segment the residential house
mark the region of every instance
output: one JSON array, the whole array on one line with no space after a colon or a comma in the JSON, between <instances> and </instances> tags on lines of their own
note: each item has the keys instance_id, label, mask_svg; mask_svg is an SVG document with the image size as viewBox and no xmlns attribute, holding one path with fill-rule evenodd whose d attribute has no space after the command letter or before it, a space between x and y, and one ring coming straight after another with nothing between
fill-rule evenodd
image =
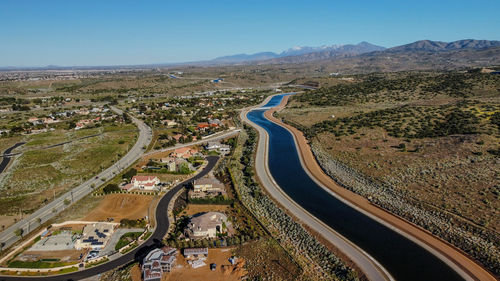
<instances>
[{"instance_id":1,"label":"residential house","mask_svg":"<svg viewBox=\"0 0 500 281\"><path fill-rule=\"evenodd\" d=\"M165 168L170 172L179 172L182 165L187 165L187 166L190 170L194 170L193 166L186 159L182 158L167 157L165 158L160 159L160 162L163 163Z\"/></svg>"},{"instance_id":2,"label":"residential house","mask_svg":"<svg viewBox=\"0 0 500 281\"><path fill-rule=\"evenodd\" d=\"M160 159L160 162L163 163L165 168L170 172L176 172L177 170L177 166L175 160L179 158L167 157L165 158Z\"/></svg>"},{"instance_id":3,"label":"residential house","mask_svg":"<svg viewBox=\"0 0 500 281\"><path fill-rule=\"evenodd\" d=\"M144 259L141 267L144 281L161 281L163 273L171 271L175 265L176 261L177 249L164 246L165 247L153 249Z\"/></svg>"},{"instance_id":4,"label":"residential house","mask_svg":"<svg viewBox=\"0 0 500 281\"><path fill-rule=\"evenodd\" d=\"M225 187L220 181L213 177L206 176L199 179L193 181L193 189L188 192L189 198L204 198L208 196L212 197L220 195L226 195Z\"/></svg>"},{"instance_id":5,"label":"residential house","mask_svg":"<svg viewBox=\"0 0 500 281\"><path fill-rule=\"evenodd\" d=\"M170 155L171 157L188 159L189 158L198 155L199 153L198 149L190 147L182 147L174 150Z\"/></svg>"},{"instance_id":6,"label":"residential house","mask_svg":"<svg viewBox=\"0 0 500 281\"><path fill-rule=\"evenodd\" d=\"M173 120L164 119L166 120L162 120L161 122L163 125L167 125L168 127L172 127L178 125L178 123Z\"/></svg>"},{"instance_id":7,"label":"residential house","mask_svg":"<svg viewBox=\"0 0 500 281\"><path fill-rule=\"evenodd\" d=\"M157 186L160 182L159 178L155 176L134 176L131 181L131 183L135 189L152 190L158 190Z\"/></svg>"},{"instance_id":8,"label":"residential house","mask_svg":"<svg viewBox=\"0 0 500 281\"><path fill-rule=\"evenodd\" d=\"M209 212L197 214L189 218L189 221L184 233L185 236L191 239L216 238L217 233L225 233L229 223L225 214L218 212Z\"/></svg>"},{"instance_id":9,"label":"residential house","mask_svg":"<svg viewBox=\"0 0 500 281\"><path fill-rule=\"evenodd\" d=\"M217 151L222 154L225 155L229 153L231 149L230 145L222 144L219 142L208 142L204 148L210 151Z\"/></svg>"}]
</instances>

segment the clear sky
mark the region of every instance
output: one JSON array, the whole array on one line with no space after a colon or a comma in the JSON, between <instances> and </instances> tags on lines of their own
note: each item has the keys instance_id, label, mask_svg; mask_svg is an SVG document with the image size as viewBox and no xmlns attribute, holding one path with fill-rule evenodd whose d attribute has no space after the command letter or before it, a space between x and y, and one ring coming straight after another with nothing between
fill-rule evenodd
<instances>
[{"instance_id":1,"label":"clear sky","mask_svg":"<svg viewBox=\"0 0 500 281\"><path fill-rule=\"evenodd\" d=\"M198 1L180 0L175 1L75 0L54 1L50 0L0 0L0 66L34 66L57 65L63 66L144 64L194 61L214 58L218 56L265 51L279 52L294 46L313 46L367 42L387 47L404 44L423 39L450 41L472 38L477 39L500 40L500 0L421 0L417 1L395 0L333 0L281 1L265 0Z\"/></svg>"}]
</instances>

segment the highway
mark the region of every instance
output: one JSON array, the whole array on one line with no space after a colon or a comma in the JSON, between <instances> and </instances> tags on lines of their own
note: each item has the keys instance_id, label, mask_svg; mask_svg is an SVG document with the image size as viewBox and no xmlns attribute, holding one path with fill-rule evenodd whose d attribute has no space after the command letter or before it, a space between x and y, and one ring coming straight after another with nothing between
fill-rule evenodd
<instances>
[{"instance_id":1,"label":"highway","mask_svg":"<svg viewBox=\"0 0 500 281\"><path fill-rule=\"evenodd\" d=\"M4 243L4 249L10 246L21 238L14 233L18 229L23 229L23 235L28 234L39 226L55 216L75 202L89 194L93 190L92 185L96 187L103 183L102 179L110 179L132 164L143 155L144 151L143 147L147 147L152 139L152 129L137 118L131 117L132 122L138 127L139 135L135 144L126 155L96 176L88 180L43 206L33 213L4 230L0 235L0 243ZM116 114L122 114L123 111L115 107L110 107ZM70 200L71 204L65 204L64 200Z\"/></svg>"},{"instance_id":2,"label":"highway","mask_svg":"<svg viewBox=\"0 0 500 281\"><path fill-rule=\"evenodd\" d=\"M194 176L178 184L160 199L156 209L156 227L149 239L135 249L124 255L118 258L97 266L75 272L62 275L38 277L14 276L0 276L0 281L40 280L49 281L79 280L97 275L116 268L122 266L138 261L142 261L145 255L155 248L161 246L162 240L167 232L169 225L167 211L168 204L176 193L191 181L198 179L208 174L215 166L219 158L218 156L207 156L208 163L202 171Z\"/></svg>"},{"instance_id":3,"label":"highway","mask_svg":"<svg viewBox=\"0 0 500 281\"><path fill-rule=\"evenodd\" d=\"M373 258L361 249L331 228L322 222L305 210L290 198L279 186L273 178L269 170L268 163L268 134L265 129L250 121L246 116L249 111L258 107L256 106L241 112L240 117L243 121L255 128L259 132L259 136L255 161L256 174L266 191L278 202L303 223L308 225L312 229L317 232L328 241L349 257L363 272L369 280L376 281L381 281L394 280L392 276ZM265 105L273 96L266 99L261 105Z\"/></svg>"}]
</instances>

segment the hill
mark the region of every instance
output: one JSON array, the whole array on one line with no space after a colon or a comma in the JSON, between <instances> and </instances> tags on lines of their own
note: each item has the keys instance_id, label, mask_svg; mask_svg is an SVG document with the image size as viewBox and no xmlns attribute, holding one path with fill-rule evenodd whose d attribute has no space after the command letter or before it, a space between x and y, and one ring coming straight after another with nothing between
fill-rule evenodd
<instances>
[{"instance_id":1,"label":"hill","mask_svg":"<svg viewBox=\"0 0 500 281\"><path fill-rule=\"evenodd\" d=\"M484 49L494 47L500 47L500 41L481 40L467 39L465 40L460 40L452 42L444 42L438 41L422 40L418 41L408 44L387 49L385 52L389 53L396 52L422 52L437 52L457 50L472 49Z\"/></svg>"}]
</instances>

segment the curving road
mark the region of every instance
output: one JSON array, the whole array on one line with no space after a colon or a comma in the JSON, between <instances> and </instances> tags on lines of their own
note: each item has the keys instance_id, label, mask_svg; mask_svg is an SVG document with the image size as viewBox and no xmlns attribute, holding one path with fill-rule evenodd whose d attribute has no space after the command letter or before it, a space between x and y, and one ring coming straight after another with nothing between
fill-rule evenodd
<instances>
[{"instance_id":1,"label":"curving road","mask_svg":"<svg viewBox=\"0 0 500 281\"><path fill-rule=\"evenodd\" d=\"M23 279L25 280L56 281L79 280L97 275L121 266L125 266L137 261L141 261L148 252L157 247L161 246L162 240L166 233L169 227L167 208L169 203L175 194L187 184L192 181L200 178L208 174L215 166L219 158L218 156L207 156L208 163L202 171L194 176L180 183L163 196L158 203L156 210L156 227L149 239L132 251L118 258L103 264L87 269L62 275L41 277L11 276L0 276L0 281L18 281Z\"/></svg>"},{"instance_id":2,"label":"curving road","mask_svg":"<svg viewBox=\"0 0 500 281\"><path fill-rule=\"evenodd\" d=\"M108 168L100 173L97 177L93 177L54 200L47 204L25 218L16 223L0 233L0 243L5 243L4 248L9 247L21 238L13 233L18 229L23 229L24 235L28 234L39 226L55 216L70 205L63 204L65 200L70 200L72 204L92 192L92 185L99 186L102 182L101 178L111 178L133 163L143 155L144 151L143 147L148 146L152 139L152 129L137 118L131 117L132 122L138 127L139 135L137 141L127 154ZM122 114L123 111L115 107L110 107L116 114Z\"/></svg>"},{"instance_id":3,"label":"curving road","mask_svg":"<svg viewBox=\"0 0 500 281\"><path fill-rule=\"evenodd\" d=\"M14 155L12 152L14 149L26 143L24 142L19 142L14 145L6 150L5 151L0 157L2 157L2 162L0 162L0 173L2 173L7 167L11 159Z\"/></svg>"}]
</instances>

